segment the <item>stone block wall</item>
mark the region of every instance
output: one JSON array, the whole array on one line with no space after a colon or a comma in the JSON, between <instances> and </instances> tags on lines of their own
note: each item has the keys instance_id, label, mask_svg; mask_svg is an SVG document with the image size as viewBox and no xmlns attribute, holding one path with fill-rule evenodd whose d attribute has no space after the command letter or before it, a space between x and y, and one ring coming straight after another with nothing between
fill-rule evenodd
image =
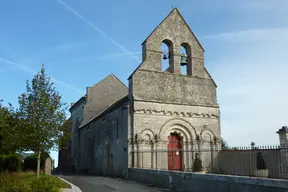
<instances>
[{"instance_id":1,"label":"stone block wall","mask_svg":"<svg viewBox=\"0 0 288 192\"><path fill-rule=\"evenodd\" d=\"M152 184L158 187L172 189L176 192L184 192L188 191L199 192L260 192L288 192L288 180L282 180L259 178L252 178L241 176L229 176L209 174L204 174L181 172L177 172L143 169L129 168L128 173L128 178L132 180L147 184Z\"/></svg>"},{"instance_id":2,"label":"stone block wall","mask_svg":"<svg viewBox=\"0 0 288 192\"><path fill-rule=\"evenodd\" d=\"M202 150L207 150L212 152L218 144L221 135L220 128L219 117L220 115L219 108L204 107L198 106L190 106L171 104L167 104L147 102L135 101L134 103L133 126L134 135L137 136L138 143L130 146L134 151L138 151L134 155L134 165L129 164L130 167L136 166L148 168L167 169L168 167L167 153L168 137L170 133L175 132L181 136L183 144L182 149L186 152L182 152L183 166L184 170L191 170L192 168L195 153L199 152L203 160L203 164L208 170L211 166L211 162L215 154L201 153ZM214 139L218 140L216 143Z\"/></svg>"},{"instance_id":3,"label":"stone block wall","mask_svg":"<svg viewBox=\"0 0 288 192\"><path fill-rule=\"evenodd\" d=\"M126 103L108 113L96 120L88 124L80 129L81 141L81 163L78 169L78 172L82 170L83 171L99 175L110 175L123 177L123 176L127 175L128 163L128 120L129 122L127 103Z\"/></svg>"}]
</instances>

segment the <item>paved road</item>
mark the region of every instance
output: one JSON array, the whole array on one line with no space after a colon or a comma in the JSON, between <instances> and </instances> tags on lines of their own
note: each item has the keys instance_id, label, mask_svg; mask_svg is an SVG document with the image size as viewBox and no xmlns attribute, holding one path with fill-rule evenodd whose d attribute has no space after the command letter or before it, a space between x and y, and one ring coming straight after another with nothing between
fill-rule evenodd
<instances>
[{"instance_id":1,"label":"paved road","mask_svg":"<svg viewBox=\"0 0 288 192\"><path fill-rule=\"evenodd\" d=\"M82 191L83 192L161 192L168 191L163 189L158 189L154 187L146 186L132 181L128 181L120 179L109 178L105 177L91 176L78 176L74 175L76 176L59 176L61 177L73 184L79 187Z\"/></svg>"}]
</instances>

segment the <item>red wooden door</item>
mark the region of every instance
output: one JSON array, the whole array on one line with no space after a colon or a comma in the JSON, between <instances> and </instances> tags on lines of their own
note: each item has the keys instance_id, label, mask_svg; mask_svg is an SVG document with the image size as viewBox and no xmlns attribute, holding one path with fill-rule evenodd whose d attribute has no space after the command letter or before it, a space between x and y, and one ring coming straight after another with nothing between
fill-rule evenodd
<instances>
[{"instance_id":1,"label":"red wooden door","mask_svg":"<svg viewBox=\"0 0 288 192\"><path fill-rule=\"evenodd\" d=\"M181 150L181 138L176 134L171 134L168 138L169 141L168 146L168 170L182 170L182 154L180 150Z\"/></svg>"}]
</instances>

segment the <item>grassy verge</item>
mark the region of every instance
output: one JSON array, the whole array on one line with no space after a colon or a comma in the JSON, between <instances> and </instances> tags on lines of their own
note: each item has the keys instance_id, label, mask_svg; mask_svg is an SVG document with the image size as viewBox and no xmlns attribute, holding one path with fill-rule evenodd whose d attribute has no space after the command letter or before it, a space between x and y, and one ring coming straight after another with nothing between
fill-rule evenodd
<instances>
[{"instance_id":1,"label":"grassy verge","mask_svg":"<svg viewBox=\"0 0 288 192\"><path fill-rule=\"evenodd\" d=\"M71 186L70 185L54 176L50 176L40 175L40 178L37 179L36 174L33 172L11 173L3 172L1 173L0 174L0 192L5 192L9 191L10 192L59 192L61 187L62 188L71 188Z\"/></svg>"}]
</instances>

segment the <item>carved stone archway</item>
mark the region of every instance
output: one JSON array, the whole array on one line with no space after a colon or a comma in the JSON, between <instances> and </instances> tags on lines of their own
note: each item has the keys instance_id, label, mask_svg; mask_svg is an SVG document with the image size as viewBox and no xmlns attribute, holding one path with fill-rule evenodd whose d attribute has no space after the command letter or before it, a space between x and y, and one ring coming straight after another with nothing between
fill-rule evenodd
<instances>
[{"instance_id":1,"label":"carved stone archway","mask_svg":"<svg viewBox=\"0 0 288 192\"><path fill-rule=\"evenodd\" d=\"M197 146L195 141L196 139L196 131L194 127L187 121L183 119L179 118L175 118L166 122L161 128L159 133L160 139L160 144L158 145L158 149L163 150L167 150L168 138L169 137L171 133L175 133L181 137L182 165L183 170L188 170L193 167L192 166L192 162L194 154L193 149ZM159 166L164 169L168 169L168 159L166 154L166 159L162 156L158 158L163 160L159 163L158 161Z\"/></svg>"},{"instance_id":2,"label":"carved stone archway","mask_svg":"<svg viewBox=\"0 0 288 192\"><path fill-rule=\"evenodd\" d=\"M167 139L171 132L175 132L175 131L183 137L183 143L192 142L196 140L196 131L192 125L188 122L182 119L178 118L175 118L168 121L162 126L160 130L159 135L162 140L167 140Z\"/></svg>"}]
</instances>

